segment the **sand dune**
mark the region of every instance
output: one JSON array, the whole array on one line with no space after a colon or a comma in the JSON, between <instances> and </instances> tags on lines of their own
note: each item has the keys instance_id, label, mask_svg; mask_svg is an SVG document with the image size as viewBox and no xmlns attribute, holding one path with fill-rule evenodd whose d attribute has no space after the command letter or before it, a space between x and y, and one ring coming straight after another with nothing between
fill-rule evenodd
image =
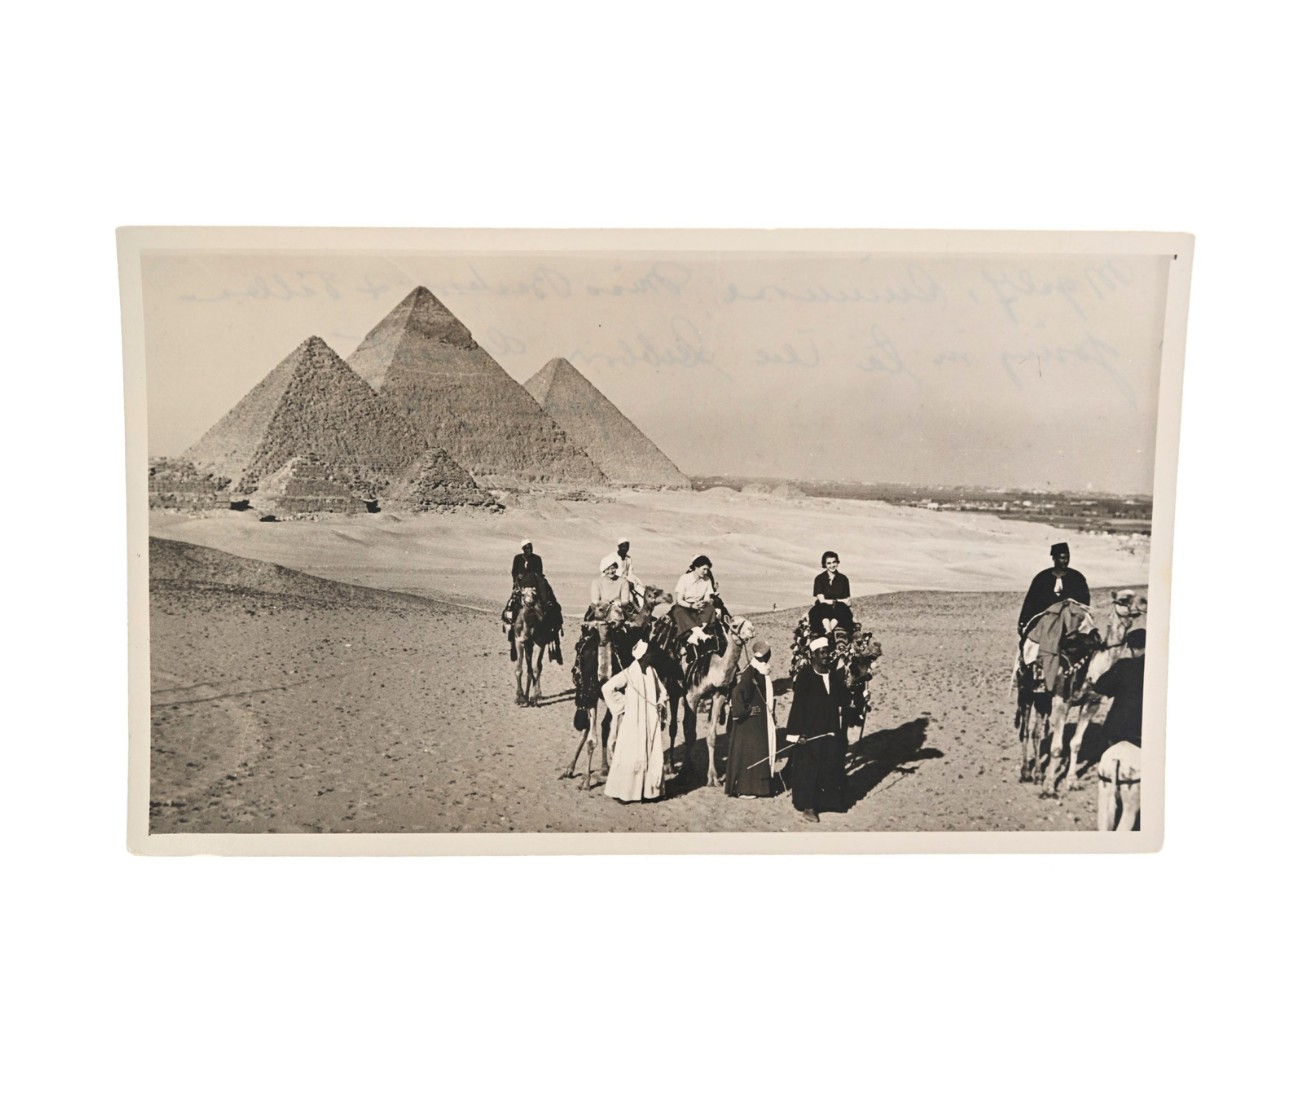
<instances>
[{"instance_id":1,"label":"sand dune","mask_svg":"<svg viewBox=\"0 0 1300 1100\"><path fill-rule=\"evenodd\" d=\"M310 522L260 523L254 513L220 512L197 516L151 512L151 533L269 561L334 580L442 598L489 610L499 610L509 593L509 565L521 537L531 537L566 612L580 613L601 557L626 535L640 578L669 589L696 553L712 557L728 605L741 612L800 606L809 601L822 550L836 549L857 596L906 590L1023 591L1033 573L1050 565L1047 549L1055 540L1070 541L1077 566L1095 588L1146 583L1148 558L1141 544L984 515L926 511L876 502L778 497L719 488L700 493L617 491L590 501L517 494L502 514L357 515Z\"/></svg>"}]
</instances>

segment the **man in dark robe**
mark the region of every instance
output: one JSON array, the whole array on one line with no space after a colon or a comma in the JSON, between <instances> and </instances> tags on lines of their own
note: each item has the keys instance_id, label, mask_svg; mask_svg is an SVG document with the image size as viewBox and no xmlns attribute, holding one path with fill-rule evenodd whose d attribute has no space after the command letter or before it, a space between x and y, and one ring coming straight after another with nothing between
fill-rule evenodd
<instances>
[{"instance_id":1,"label":"man in dark robe","mask_svg":"<svg viewBox=\"0 0 1300 1100\"><path fill-rule=\"evenodd\" d=\"M755 641L752 646L750 664L741 672L731 693L729 711L731 727L724 792L729 796L749 798L772 796L772 761L776 750L773 690L770 674L771 646L762 641Z\"/></svg>"},{"instance_id":2,"label":"man in dark robe","mask_svg":"<svg viewBox=\"0 0 1300 1100\"><path fill-rule=\"evenodd\" d=\"M508 633L518 613L521 604L520 591L522 587L532 587L537 590L540 608L547 626L557 628L562 622L562 611L544 574L542 558L534 552L530 539L522 539L520 552L514 556L512 564L512 593L502 614L503 630ZM517 660L512 639L511 646L511 660ZM554 647L553 659L559 660L558 644Z\"/></svg>"},{"instance_id":3,"label":"man in dark robe","mask_svg":"<svg viewBox=\"0 0 1300 1100\"><path fill-rule=\"evenodd\" d=\"M1019 618L1019 632L1023 638L1027 624L1036 616L1053 604L1068 598L1090 606L1090 594L1087 582L1082 573L1069 568L1070 554L1068 544L1063 542L1051 546L1051 554L1054 564L1052 568L1041 571L1033 579L1023 603Z\"/></svg>"},{"instance_id":4,"label":"man in dark robe","mask_svg":"<svg viewBox=\"0 0 1300 1100\"><path fill-rule=\"evenodd\" d=\"M846 692L831 668L829 642L824 635L810 641L810 664L799 673L795 681L793 699L787 721L786 740L794 743L788 767L794 807L808 822L818 822L820 812L842 812L847 809L847 784L845 770L847 743L842 720L842 709L848 702Z\"/></svg>"},{"instance_id":5,"label":"man in dark robe","mask_svg":"<svg viewBox=\"0 0 1300 1100\"><path fill-rule=\"evenodd\" d=\"M514 556L511 572L515 588L519 587L521 578L529 575L541 577L544 572L542 559L533 552L533 547L530 541L526 539L521 542L521 552Z\"/></svg>"},{"instance_id":6,"label":"man in dark robe","mask_svg":"<svg viewBox=\"0 0 1300 1100\"><path fill-rule=\"evenodd\" d=\"M1130 631L1125 640L1125 645L1134 656L1119 659L1099 677L1094 686L1096 693L1114 698L1103 726L1103 735L1107 747L1126 741L1140 747L1142 742L1142 712L1144 680L1145 629L1139 628Z\"/></svg>"}]
</instances>

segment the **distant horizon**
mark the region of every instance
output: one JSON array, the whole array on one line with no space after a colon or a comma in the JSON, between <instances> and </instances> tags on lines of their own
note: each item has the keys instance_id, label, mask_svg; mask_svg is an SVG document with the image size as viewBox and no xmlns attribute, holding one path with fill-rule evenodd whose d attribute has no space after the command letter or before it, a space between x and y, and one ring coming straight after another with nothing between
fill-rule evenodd
<instances>
[{"instance_id":1,"label":"distant horizon","mask_svg":"<svg viewBox=\"0 0 1300 1100\"><path fill-rule=\"evenodd\" d=\"M891 487L920 490L925 489L952 491L968 490L993 493L998 492L1011 494L1022 493L1037 495L1059 494L1074 495L1091 494L1103 497L1129 497L1150 501L1154 495L1150 493L1104 490L1093 487L1073 488L1050 486L1037 488L1021 485L985 485L966 483L913 482L889 480L868 480L845 478L787 477L777 475L754 475L741 471L686 475L694 481L714 479L745 480L756 483L819 483L864 487Z\"/></svg>"},{"instance_id":2,"label":"distant horizon","mask_svg":"<svg viewBox=\"0 0 1300 1100\"><path fill-rule=\"evenodd\" d=\"M689 478L721 477L1148 496L1153 491L1155 426L1167 261L1163 257L739 255L296 255L151 252L143 259L150 454L179 457L305 339L316 334L343 359L416 286L428 287L516 383L523 384L554 358L567 359Z\"/></svg>"}]
</instances>

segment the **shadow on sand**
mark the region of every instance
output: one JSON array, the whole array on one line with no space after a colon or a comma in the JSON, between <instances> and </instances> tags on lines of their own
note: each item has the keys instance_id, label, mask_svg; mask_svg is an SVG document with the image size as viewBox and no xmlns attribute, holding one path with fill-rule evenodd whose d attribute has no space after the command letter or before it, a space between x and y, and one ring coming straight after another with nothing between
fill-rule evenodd
<instances>
[{"instance_id":1,"label":"shadow on sand","mask_svg":"<svg viewBox=\"0 0 1300 1100\"><path fill-rule=\"evenodd\" d=\"M926 731L931 718L922 716L891 729L875 731L850 744L846 756L849 807L853 807L893 774L913 774L921 761L944 757L941 750L925 747Z\"/></svg>"},{"instance_id":2,"label":"shadow on sand","mask_svg":"<svg viewBox=\"0 0 1300 1100\"><path fill-rule=\"evenodd\" d=\"M680 732L673 759L680 768L679 772L667 781L661 801L670 801L706 787L708 771L708 742L702 735L688 741ZM725 732L718 735L715 751L715 762L720 790L725 781L730 734Z\"/></svg>"},{"instance_id":3,"label":"shadow on sand","mask_svg":"<svg viewBox=\"0 0 1300 1100\"><path fill-rule=\"evenodd\" d=\"M575 692L572 687L566 690L552 695L541 695L537 704L538 707L544 707L554 705L561 702L572 702L574 698Z\"/></svg>"}]
</instances>

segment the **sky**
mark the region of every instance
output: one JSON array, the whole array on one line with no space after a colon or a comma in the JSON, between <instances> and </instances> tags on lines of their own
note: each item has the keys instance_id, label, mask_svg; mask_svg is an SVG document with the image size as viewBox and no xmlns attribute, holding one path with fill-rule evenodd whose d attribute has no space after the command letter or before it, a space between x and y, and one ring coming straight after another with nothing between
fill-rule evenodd
<instances>
[{"instance_id":1,"label":"sky","mask_svg":"<svg viewBox=\"0 0 1300 1100\"><path fill-rule=\"evenodd\" d=\"M386 313L419 284L431 289L514 379L523 382L553 357L566 357L686 473L1140 493L1152 491L1156 417L1168 260L1160 256L673 252L464 254L422 253L148 251L142 255L150 454L175 456L194 442L303 340L317 334L345 359Z\"/></svg>"}]
</instances>

